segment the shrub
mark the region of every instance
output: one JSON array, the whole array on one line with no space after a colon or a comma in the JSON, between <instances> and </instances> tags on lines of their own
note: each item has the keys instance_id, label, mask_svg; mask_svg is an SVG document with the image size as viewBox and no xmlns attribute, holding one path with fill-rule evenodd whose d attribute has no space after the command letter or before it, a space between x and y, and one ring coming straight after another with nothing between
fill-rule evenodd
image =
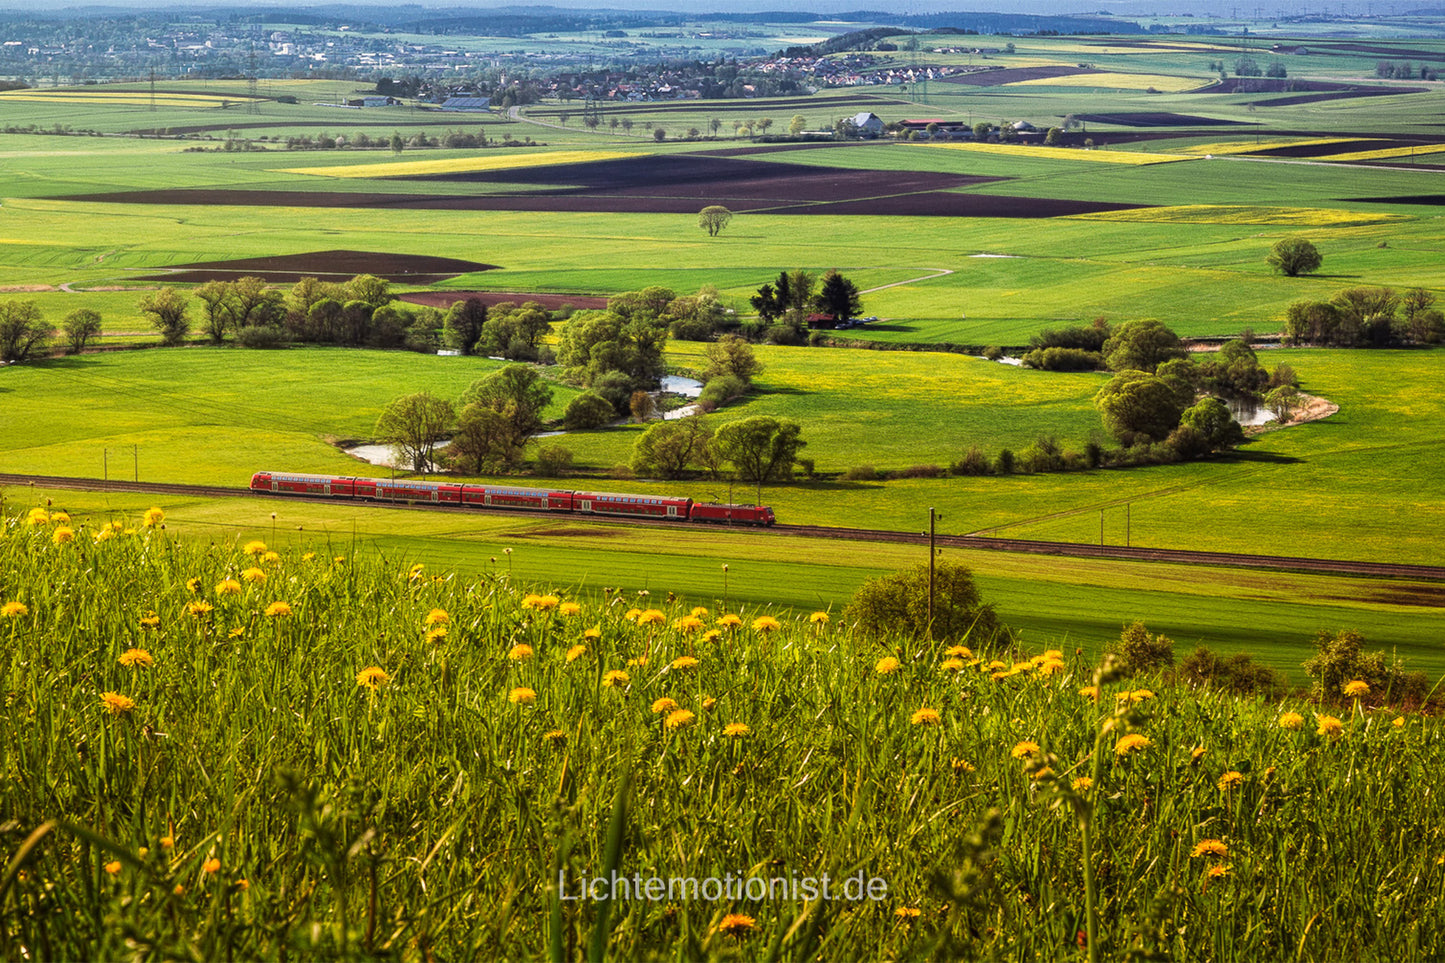
<instances>
[{"instance_id":1,"label":"shrub","mask_svg":"<svg viewBox=\"0 0 1445 963\"><path fill-rule=\"evenodd\" d=\"M1042 370L1059 371L1089 371L1098 370L1104 367L1103 356L1098 352L1078 348L1058 347L1050 347L1030 351L1023 356L1023 363L1029 367Z\"/></svg>"},{"instance_id":2,"label":"shrub","mask_svg":"<svg viewBox=\"0 0 1445 963\"><path fill-rule=\"evenodd\" d=\"M236 340L241 347L255 349L275 349L284 346L288 341L286 333L281 327L274 325L259 325L241 328L237 333Z\"/></svg>"},{"instance_id":3,"label":"shrub","mask_svg":"<svg viewBox=\"0 0 1445 963\"><path fill-rule=\"evenodd\" d=\"M1180 664L1177 678L1192 686L1218 689L1237 695L1259 694L1271 699L1282 698L1287 688L1281 676L1269 667L1255 663L1249 655L1239 654L1224 658L1201 645Z\"/></svg>"},{"instance_id":4,"label":"shrub","mask_svg":"<svg viewBox=\"0 0 1445 963\"><path fill-rule=\"evenodd\" d=\"M849 468L842 474L841 478L846 481L872 481L879 480L879 474L873 465L860 465Z\"/></svg>"},{"instance_id":5,"label":"shrub","mask_svg":"<svg viewBox=\"0 0 1445 963\"><path fill-rule=\"evenodd\" d=\"M943 467L933 464L921 464L910 466L893 473L893 477L902 478L941 478L947 474Z\"/></svg>"},{"instance_id":6,"label":"shrub","mask_svg":"<svg viewBox=\"0 0 1445 963\"><path fill-rule=\"evenodd\" d=\"M1058 440L1052 436L1042 435L1019 456L1018 466L1025 472L1030 473L1057 471L1064 467L1064 460Z\"/></svg>"},{"instance_id":7,"label":"shrub","mask_svg":"<svg viewBox=\"0 0 1445 963\"><path fill-rule=\"evenodd\" d=\"M590 429L600 427L609 423L615 418L615 410L612 404L596 392L589 391L576 396L567 406L564 413L564 425L569 430Z\"/></svg>"},{"instance_id":8,"label":"shrub","mask_svg":"<svg viewBox=\"0 0 1445 963\"><path fill-rule=\"evenodd\" d=\"M537 455L537 473L543 477L554 478L563 475L571 467L574 457L573 452L567 448L556 444L539 447Z\"/></svg>"},{"instance_id":9,"label":"shrub","mask_svg":"<svg viewBox=\"0 0 1445 963\"><path fill-rule=\"evenodd\" d=\"M735 375L721 375L708 381L699 396L698 402L706 410L711 411L745 394L747 390L747 384Z\"/></svg>"},{"instance_id":10,"label":"shrub","mask_svg":"<svg viewBox=\"0 0 1445 963\"><path fill-rule=\"evenodd\" d=\"M931 632L928 617L929 567L925 564L900 572L868 580L853 597L844 613L845 620L854 624L862 638L874 639L921 638L930 636L937 641L968 641L979 646L988 645L1008 633L991 606L984 603L967 567L948 561L939 561L935 567L933 618Z\"/></svg>"},{"instance_id":11,"label":"shrub","mask_svg":"<svg viewBox=\"0 0 1445 963\"><path fill-rule=\"evenodd\" d=\"M991 345L984 348L981 355L987 360L993 361L997 361L1004 356L1004 352L1001 346Z\"/></svg>"},{"instance_id":12,"label":"shrub","mask_svg":"<svg viewBox=\"0 0 1445 963\"><path fill-rule=\"evenodd\" d=\"M1337 632L1321 631L1313 641L1317 653L1303 664L1306 673L1314 679L1313 693L1323 704L1343 700L1342 688L1346 683L1357 680L1366 682L1370 686L1372 698L1401 702L1419 702L1424 700L1428 684L1423 674L1405 672L1398 660L1389 660L1383 650L1363 652L1364 639L1357 631L1346 630Z\"/></svg>"},{"instance_id":13,"label":"shrub","mask_svg":"<svg viewBox=\"0 0 1445 963\"><path fill-rule=\"evenodd\" d=\"M1011 449L1005 448L998 453L995 463L995 472L1001 475L1012 474L1015 470L1016 460L1015 455Z\"/></svg>"},{"instance_id":14,"label":"shrub","mask_svg":"<svg viewBox=\"0 0 1445 963\"><path fill-rule=\"evenodd\" d=\"M990 470L990 465L986 455L976 445L971 447L964 455L962 459L952 465L951 470L953 474L963 476L976 476L988 474Z\"/></svg>"},{"instance_id":15,"label":"shrub","mask_svg":"<svg viewBox=\"0 0 1445 963\"><path fill-rule=\"evenodd\" d=\"M1117 645L1110 648L1119 656L1122 670L1129 675L1173 665L1175 660L1173 649L1175 643L1168 636L1150 634L1140 620L1124 627Z\"/></svg>"}]
</instances>

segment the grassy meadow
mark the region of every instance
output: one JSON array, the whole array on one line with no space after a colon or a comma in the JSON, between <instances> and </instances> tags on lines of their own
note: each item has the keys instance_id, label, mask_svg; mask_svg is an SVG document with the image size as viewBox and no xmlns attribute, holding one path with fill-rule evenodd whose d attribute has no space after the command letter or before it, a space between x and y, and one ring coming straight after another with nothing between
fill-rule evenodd
<instances>
[{"instance_id":1,"label":"grassy meadow","mask_svg":"<svg viewBox=\"0 0 1445 963\"><path fill-rule=\"evenodd\" d=\"M699 606L626 590L589 599L501 572L465 578L402 558L191 542L183 524L156 511L82 520L37 512L6 516L0 536L0 628L11 711L1 726L8 861L0 877L6 955L219 957L325 956L794 959L828 956L1117 958L1129 950L1186 959L1368 958L1380 950L1428 958L1440 949L1441 832L1439 719L1376 707L1380 691L1279 705L1174 687L1151 675L1123 678L1058 645L989 649L977 640L867 640L827 613L793 615L765 606Z\"/></svg>"}]
</instances>

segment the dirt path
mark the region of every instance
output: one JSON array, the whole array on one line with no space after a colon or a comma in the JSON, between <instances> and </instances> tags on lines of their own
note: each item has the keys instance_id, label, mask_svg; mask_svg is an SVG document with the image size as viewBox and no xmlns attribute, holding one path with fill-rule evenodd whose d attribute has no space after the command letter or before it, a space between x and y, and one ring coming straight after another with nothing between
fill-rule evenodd
<instances>
[{"instance_id":1,"label":"dirt path","mask_svg":"<svg viewBox=\"0 0 1445 963\"><path fill-rule=\"evenodd\" d=\"M927 269L936 273L878 286L861 291L860 294L868 294L894 287L901 286L945 276L955 273L952 269Z\"/></svg>"}]
</instances>

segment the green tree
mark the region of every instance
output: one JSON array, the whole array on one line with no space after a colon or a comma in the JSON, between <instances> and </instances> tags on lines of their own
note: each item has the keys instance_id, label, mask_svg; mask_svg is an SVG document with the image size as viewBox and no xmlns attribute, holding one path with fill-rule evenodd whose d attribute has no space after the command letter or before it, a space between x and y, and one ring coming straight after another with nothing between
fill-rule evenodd
<instances>
[{"instance_id":1,"label":"green tree","mask_svg":"<svg viewBox=\"0 0 1445 963\"><path fill-rule=\"evenodd\" d=\"M943 559L936 563L932 574L933 600L931 623L929 618L930 566L926 564L866 581L851 600L843 614L844 621L854 625L861 638L881 640L917 640L930 638L939 642L968 642L983 649L1008 632L991 605L984 602L968 567Z\"/></svg>"},{"instance_id":2,"label":"green tree","mask_svg":"<svg viewBox=\"0 0 1445 963\"><path fill-rule=\"evenodd\" d=\"M742 480L753 482L758 486L758 501L761 502L761 486L765 481L788 478L798 453L806 444L801 438L802 427L795 421L767 416L754 416L725 424L715 431L714 443L721 458L731 463Z\"/></svg>"},{"instance_id":3,"label":"green tree","mask_svg":"<svg viewBox=\"0 0 1445 963\"><path fill-rule=\"evenodd\" d=\"M715 237L726 227L733 217L732 212L726 207L719 205L710 205L703 208L699 214L699 226L706 231L710 237Z\"/></svg>"},{"instance_id":4,"label":"green tree","mask_svg":"<svg viewBox=\"0 0 1445 963\"><path fill-rule=\"evenodd\" d=\"M1297 237L1283 238L1274 244L1266 261L1275 271L1289 277L1313 273L1318 270L1322 263L1322 256L1314 245L1306 239Z\"/></svg>"},{"instance_id":5,"label":"green tree","mask_svg":"<svg viewBox=\"0 0 1445 963\"><path fill-rule=\"evenodd\" d=\"M806 119L801 115L794 115L791 119L789 125L789 133L793 136L797 136L803 132L806 128Z\"/></svg>"},{"instance_id":6,"label":"green tree","mask_svg":"<svg viewBox=\"0 0 1445 963\"><path fill-rule=\"evenodd\" d=\"M1064 132L1062 128L1058 127L1050 127L1046 134L1044 142L1046 146L1056 146L1062 143L1064 136Z\"/></svg>"},{"instance_id":7,"label":"green tree","mask_svg":"<svg viewBox=\"0 0 1445 963\"><path fill-rule=\"evenodd\" d=\"M399 460L410 464L414 472L422 473L431 469L437 444L445 438L456 419L454 408L450 402L424 391L395 399L384 408L376 427L377 440L392 446Z\"/></svg>"},{"instance_id":8,"label":"green tree","mask_svg":"<svg viewBox=\"0 0 1445 963\"><path fill-rule=\"evenodd\" d=\"M446 451L448 461L463 470L475 475L500 473L517 462L518 452L514 445L514 432L506 414L476 403L465 406L459 416L456 430Z\"/></svg>"},{"instance_id":9,"label":"green tree","mask_svg":"<svg viewBox=\"0 0 1445 963\"><path fill-rule=\"evenodd\" d=\"M1175 388L1157 376L1139 370L1127 370L1119 373L1097 393L1094 400L1109 431L1127 447L1141 441L1161 441L1179 424L1183 409Z\"/></svg>"},{"instance_id":10,"label":"green tree","mask_svg":"<svg viewBox=\"0 0 1445 963\"><path fill-rule=\"evenodd\" d=\"M403 151L405 147L404 141L399 133L394 131L389 142L390 149L394 155L400 155Z\"/></svg>"},{"instance_id":11,"label":"green tree","mask_svg":"<svg viewBox=\"0 0 1445 963\"><path fill-rule=\"evenodd\" d=\"M1399 301L1398 295L1391 288L1358 286L1336 292L1330 300L1338 312L1339 324L1336 334L1336 343L1344 345L1361 344L1385 345L1396 339L1395 316Z\"/></svg>"},{"instance_id":12,"label":"green tree","mask_svg":"<svg viewBox=\"0 0 1445 963\"><path fill-rule=\"evenodd\" d=\"M626 396L633 390L656 388L664 369L662 357L668 335L667 323L647 310L625 317L614 310L598 312L578 312L561 330L558 343L558 357L571 376L592 387L608 372L618 372L626 378ZM625 400L620 410L626 411Z\"/></svg>"},{"instance_id":13,"label":"green tree","mask_svg":"<svg viewBox=\"0 0 1445 963\"><path fill-rule=\"evenodd\" d=\"M814 300L814 304L822 312L831 316L837 322L857 315L862 312L861 299L856 285L835 270L829 270L824 276L820 289Z\"/></svg>"},{"instance_id":14,"label":"green tree","mask_svg":"<svg viewBox=\"0 0 1445 963\"><path fill-rule=\"evenodd\" d=\"M227 303L231 295L231 283L219 280L213 280L203 283L192 290L193 295L202 302L205 316L205 329L212 342L216 344L221 343L231 322L231 314Z\"/></svg>"},{"instance_id":15,"label":"green tree","mask_svg":"<svg viewBox=\"0 0 1445 963\"><path fill-rule=\"evenodd\" d=\"M472 384L463 395L461 401L464 411L479 406L501 415L509 431L504 458L510 465L523 461L525 445L543 426L545 410L552 400L552 390L533 368L523 364L509 364L500 370Z\"/></svg>"},{"instance_id":16,"label":"green tree","mask_svg":"<svg viewBox=\"0 0 1445 963\"><path fill-rule=\"evenodd\" d=\"M54 328L45 321L36 303L32 301L8 300L0 303L0 361L14 363L44 352L54 332Z\"/></svg>"},{"instance_id":17,"label":"green tree","mask_svg":"<svg viewBox=\"0 0 1445 963\"><path fill-rule=\"evenodd\" d=\"M645 430L634 446L631 458L631 467L639 476L672 479L680 478L690 465L707 463L713 432L701 416L655 422Z\"/></svg>"},{"instance_id":18,"label":"green tree","mask_svg":"<svg viewBox=\"0 0 1445 963\"><path fill-rule=\"evenodd\" d=\"M1114 371L1132 370L1154 372L1160 364L1171 359L1186 357L1187 352L1177 334L1154 318L1124 322L1113 329L1103 346L1103 354L1107 366Z\"/></svg>"},{"instance_id":19,"label":"green tree","mask_svg":"<svg viewBox=\"0 0 1445 963\"><path fill-rule=\"evenodd\" d=\"M149 316L153 325L161 335L164 343L171 346L182 343L189 331L188 307L187 298L173 287L166 286L153 293L143 296L138 303L138 308L142 314Z\"/></svg>"},{"instance_id":20,"label":"green tree","mask_svg":"<svg viewBox=\"0 0 1445 963\"><path fill-rule=\"evenodd\" d=\"M569 431L573 430L597 428L609 423L616 417L616 411L612 403L592 390L576 395L568 404L564 413L564 425Z\"/></svg>"},{"instance_id":21,"label":"green tree","mask_svg":"<svg viewBox=\"0 0 1445 963\"><path fill-rule=\"evenodd\" d=\"M734 334L726 334L714 342L708 344L704 350L708 364L701 377L704 382L723 376L734 376L747 383L763 370L762 364L757 361L752 346L743 338Z\"/></svg>"},{"instance_id":22,"label":"green tree","mask_svg":"<svg viewBox=\"0 0 1445 963\"><path fill-rule=\"evenodd\" d=\"M519 306L511 302L502 302L492 307L487 314L476 349L480 353L500 356L519 361L536 361L539 357L542 338L551 331L551 319L543 306L535 301L528 301Z\"/></svg>"},{"instance_id":23,"label":"green tree","mask_svg":"<svg viewBox=\"0 0 1445 963\"><path fill-rule=\"evenodd\" d=\"M1341 324L1340 312L1332 303L1321 301L1296 301L1289 306L1286 312L1284 339L1287 344L1327 345L1337 343Z\"/></svg>"},{"instance_id":24,"label":"green tree","mask_svg":"<svg viewBox=\"0 0 1445 963\"><path fill-rule=\"evenodd\" d=\"M62 324L70 354L78 354L84 351L89 341L100 336L102 328L102 317L92 309L78 309L68 313Z\"/></svg>"},{"instance_id":25,"label":"green tree","mask_svg":"<svg viewBox=\"0 0 1445 963\"><path fill-rule=\"evenodd\" d=\"M983 142L987 141L993 129L993 125L985 121L980 121L973 126L973 135L976 142Z\"/></svg>"},{"instance_id":26,"label":"green tree","mask_svg":"<svg viewBox=\"0 0 1445 963\"><path fill-rule=\"evenodd\" d=\"M1224 451L1234 448L1243 443L1244 437L1242 428L1234 418L1225 403L1216 398L1205 398L1187 409L1181 415L1180 424L1196 430L1210 451Z\"/></svg>"},{"instance_id":27,"label":"green tree","mask_svg":"<svg viewBox=\"0 0 1445 963\"><path fill-rule=\"evenodd\" d=\"M444 321L443 338L448 347L466 356L473 354L483 333L485 323L488 318L488 311L485 303L478 298L468 298L454 303L449 310Z\"/></svg>"},{"instance_id":28,"label":"green tree","mask_svg":"<svg viewBox=\"0 0 1445 963\"><path fill-rule=\"evenodd\" d=\"M1294 411L1300 406L1302 396L1296 387L1289 384L1281 384L1270 391L1264 398L1264 405L1272 413L1279 424L1286 424L1292 419Z\"/></svg>"}]
</instances>

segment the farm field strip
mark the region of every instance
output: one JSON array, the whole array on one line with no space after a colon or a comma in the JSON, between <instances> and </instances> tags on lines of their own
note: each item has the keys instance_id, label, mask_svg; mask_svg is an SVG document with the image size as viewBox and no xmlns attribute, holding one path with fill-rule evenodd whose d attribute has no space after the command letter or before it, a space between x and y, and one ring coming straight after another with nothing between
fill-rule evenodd
<instances>
[{"instance_id":1,"label":"farm field strip","mask_svg":"<svg viewBox=\"0 0 1445 963\"><path fill-rule=\"evenodd\" d=\"M308 167L280 168L276 172L338 178L385 178L418 177L441 174L454 174L542 167L556 167L604 161L619 160L643 156L635 152L609 150L548 151L528 154L510 152L501 156L479 156L417 161L401 161Z\"/></svg>"},{"instance_id":2,"label":"farm field strip","mask_svg":"<svg viewBox=\"0 0 1445 963\"><path fill-rule=\"evenodd\" d=\"M1077 161L1134 166L1201 160L1200 158L1183 154L1157 153L1111 149L1089 149L1053 148L1041 146L982 143L948 143L927 146L931 150L948 150L1048 160Z\"/></svg>"},{"instance_id":3,"label":"farm field strip","mask_svg":"<svg viewBox=\"0 0 1445 963\"><path fill-rule=\"evenodd\" d=\"M1141 223L1162 223L1318 227L1339 227L1395 223L1411 220L1409 215L1374 213L1336 209L1268 207L1220 205L1174 205L1176 206L1142 208L1130 211L1098 212L1071 216L1078 219Z\"/></svg>"},{"instance_id":4,"label":"farm field strip","mask_svg":"<svg viewBox=\"0 0 1445 963\"><path fill-rule=\"evenodd\" d=\"M1336 163L1391 159L1406 157L1416 157L1427 158L1445 151L1445 145L1414 145L1407 147L1399 147L1325 155L1317 160Z\"/></svg>"},{"instance_id":5,"label":"farm field strip","mask_svg":"<svg viewBox=\"0 0 1445 963\"><path fill-rule=\"evenodd\" d=\"M1257 141L1214 142L1175 148L1179 153L1205 155L1249 154L1269 150L1280 150L1351 142L1358 139L1351 137L1326 137L1279 141L1271 141L1262 143Z\"/></svg>"},{"instance_id":6,"label":"farm field strip","mask_svg":"<svg viewBox=\"0 0 1445 963\"><path fill-rule=\"evenodd\" d=\"M1098 88L1145 91L1152 88L1170 93L1181 93L1207 85L1209 81L1198 78L1156 74L1140 74L1105 71L1101 72L1082 72L1051 77L1045 77L1009 82L1008 87L1033 87Z\"/></svg>"}]
</instances>

